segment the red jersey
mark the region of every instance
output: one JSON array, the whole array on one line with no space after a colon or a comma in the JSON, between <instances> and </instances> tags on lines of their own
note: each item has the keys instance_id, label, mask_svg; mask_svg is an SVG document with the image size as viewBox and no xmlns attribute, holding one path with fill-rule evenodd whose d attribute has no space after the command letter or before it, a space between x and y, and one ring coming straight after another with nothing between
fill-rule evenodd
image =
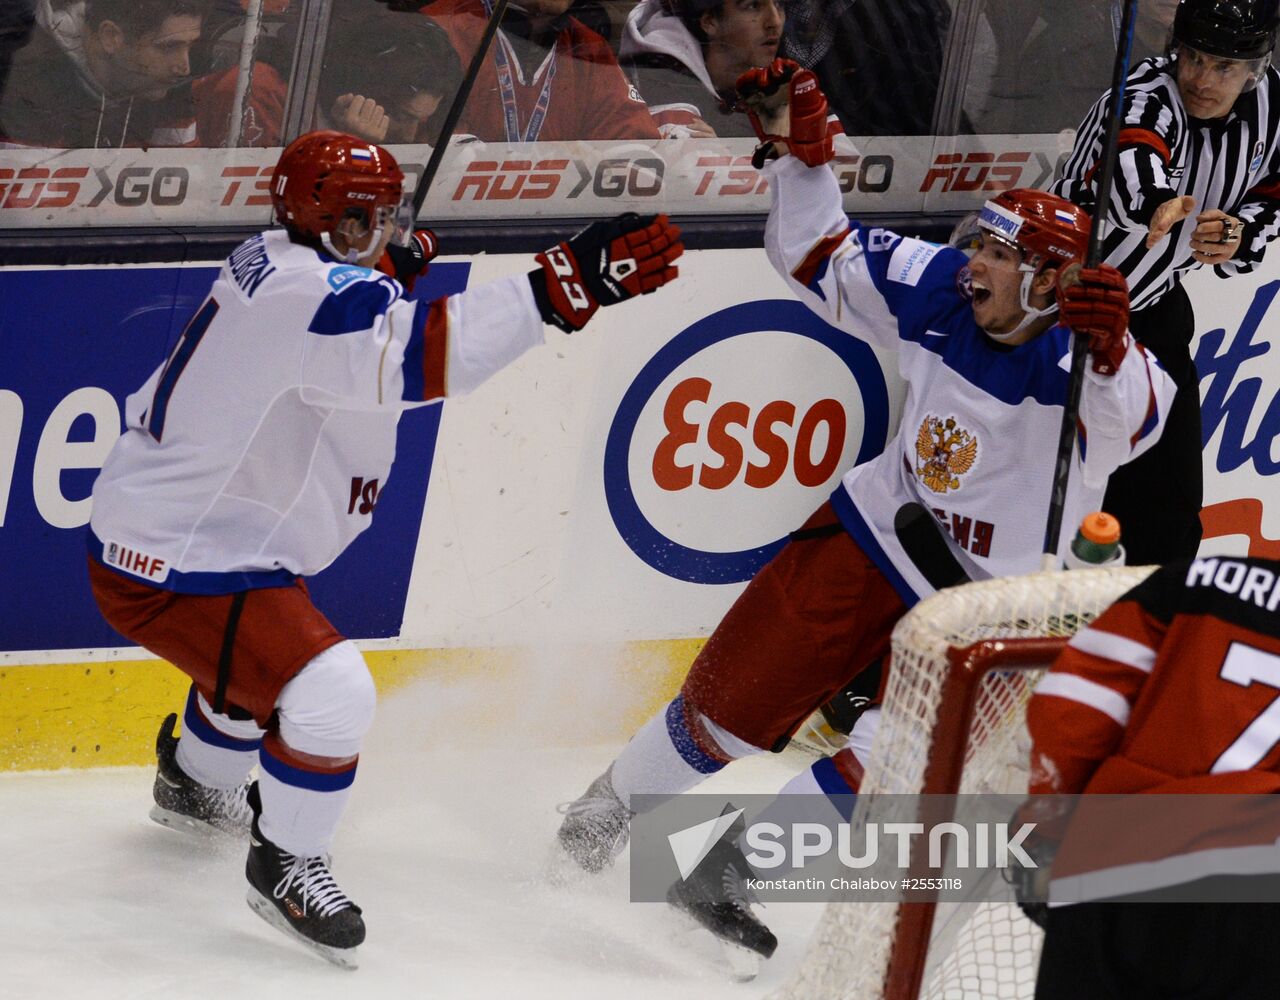
<instances>
[{"instance_id":1,"label":"red jersey","mask_svg":"<svg viewBox=\"0 0 1280 1000\"><path fill-rule=\"evenodd\" d=\"M457 127L457 133L473 135L484 142L634 139L658 139L659 131L637 91L627 80L606 40L576 19L566 15L551 47L536 68L522 69L516 47L523 41L505 28L497 32ZM437 0L424 10L447 31L464 65L468 64L479 44L488 17L482 0Z\"/></svg>"},{"instance_id":2,"label":"red jersey","mask_svg":"<svg viewBox=\"0 0 1280 1000\"><path fill-rule=\"evenodd\" d=\"M1033 743L1031 793L1107 793L1204 791L1242 794L1280 790L1280 562L1256 559L1210 558L1165 567L1122 598L1072 641L1037 688L1027 713Z\"/></svg>"},{"instance_id":3,"label":"red jersey","mask_svg":"<svg viewBox=\"0 0 1280 1000\"><path fill-rule=\"evenodd\" d=\"M281 132L288 85L273 66L263 62L255 62L243 111L238 147L270 147L282 145ZM195 104L198 146L221 147L226 141L239 70L236 65L222 71L209 74L194 81L192 87Z\"/></svg>"},{"instance_id":4,"label":"red jersey","mask_svg":"<svg viewBox=\"0 0 1280 1000\"><path fill-rule=\"evenodd\" d=\"M1184 885L1212 875L1280 873L1280 732L1280 561L1221 557L1172 564L1155 572L1074 637L1036 689L1027 712L1032 741L1031 794L1092 792L1075 806L1051 873L1050 906Z\"/></svg>"}]
</instances>

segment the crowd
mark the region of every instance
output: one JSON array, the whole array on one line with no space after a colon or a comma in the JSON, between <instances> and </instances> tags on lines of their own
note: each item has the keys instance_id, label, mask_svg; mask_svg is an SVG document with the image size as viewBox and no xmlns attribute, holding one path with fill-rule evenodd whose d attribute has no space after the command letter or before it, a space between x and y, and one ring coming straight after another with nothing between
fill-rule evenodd
<instances>
[{"instance_id":1,"label":"crowd","mask_svg":"<svg viewBox=\"0 0 1280 1000\"><path fill-rule=\"evenodd\" d=\"M1054 130L1074 125L1107 79L1117 6L1115 0L1089 0L1064 15L1055 4L989 0L977 8L972 27L960 23L949 0L518 0L509 6L455 131L485 141L682 138L750 135L744 115L729 113L738 74L781 55L815 71L845 132L854 135L927 135L953 124L958 131ZM0 20L0 141L12 145L63 148L274 146L283 144L286 129L335 128L376 143L434 142L494 5L489 0L334 0L319 61L295 58L303 0L266 0L257 19L237 0L10 0ZM952 31L972 33L975 53L957 118L939 112L943 62ZM1043 87L1015 68L1050 58L1073 61L1069 87ZM1161 2L1146 5L1139 46L1158 52L1172 15Z\"/></svg>"}]
</instances>

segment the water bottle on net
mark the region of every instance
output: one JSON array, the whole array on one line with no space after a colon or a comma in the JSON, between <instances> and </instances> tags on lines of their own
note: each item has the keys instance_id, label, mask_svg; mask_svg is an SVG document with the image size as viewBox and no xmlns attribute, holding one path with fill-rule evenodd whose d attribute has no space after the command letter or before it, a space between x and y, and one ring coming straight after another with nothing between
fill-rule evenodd
<instances>
[{"instance_id":1,"label":"water bottle on net","mask_svg":"<svg viewBox=\"0 0 1280 1000\"><path fill-rule=\"evenodd\" d=\"M1104 566L1120 566L1125 564L1124 549L1120 542L1121 533L1119 520L1111 515L1101 511L1088 514L1083 520L1064 558L1064 568L1069 569L1092 568Z\"/></svg>"}]
</instances>

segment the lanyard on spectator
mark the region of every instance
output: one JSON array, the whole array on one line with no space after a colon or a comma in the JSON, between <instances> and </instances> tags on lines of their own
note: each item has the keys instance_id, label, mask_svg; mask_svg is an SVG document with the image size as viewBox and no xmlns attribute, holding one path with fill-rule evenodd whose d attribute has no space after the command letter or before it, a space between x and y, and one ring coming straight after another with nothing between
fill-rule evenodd
<instances>
[{"instance_id":1,"label":"lanyard on spectator","mask_svg":"<svg viewBox=\"0 0 1280 1000\"><path fill-rule=\"evenodd\" d=\"M511 59L507 51L508 41L500 34L498 40L499 44L493 49L503 110L505 132L507 142L532 142L537 140L549 108L552 84L556 71L556 51L554 42L547 58L545 80L534 109L522 134L519 125L519 110L517 105ZM482 0L487 15L492 15L492 0Z\"/></svg>"}]
</instances>

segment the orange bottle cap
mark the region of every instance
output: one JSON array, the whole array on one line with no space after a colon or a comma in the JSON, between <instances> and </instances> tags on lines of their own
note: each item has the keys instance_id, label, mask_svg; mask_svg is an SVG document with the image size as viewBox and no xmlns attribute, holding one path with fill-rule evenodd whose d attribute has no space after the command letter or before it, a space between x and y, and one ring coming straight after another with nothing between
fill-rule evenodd
<instances>
[{"instance_id":1,"label":"orange bottle cap","mask_svg":"<svg viewBox=\"0 0 1280 1000\"><path fill-rule=\"evenodd\" d=\"M1083 520L1080 526L1080 534L1089 541L1099 545L1112 545L1118 543L1121 537L1120 522L1112 515L1100 511L1088 514Z\"/></svg>"}]
</instances>

